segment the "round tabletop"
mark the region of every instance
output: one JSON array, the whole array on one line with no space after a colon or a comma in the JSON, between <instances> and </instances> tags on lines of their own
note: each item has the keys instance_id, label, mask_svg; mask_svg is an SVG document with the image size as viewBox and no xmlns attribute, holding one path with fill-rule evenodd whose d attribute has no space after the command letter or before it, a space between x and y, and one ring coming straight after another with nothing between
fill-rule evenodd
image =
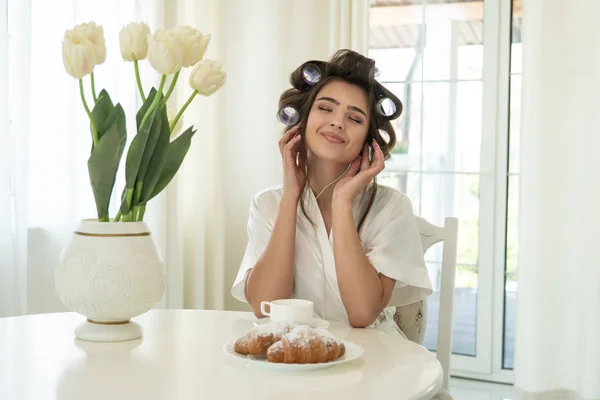
<instances>
[{"instance_id":1,"label":"round tabletop","mask_svg":"<svg viewBox=\"0 0 600 400\"><path fill-rule=\"evenodd\" d=\"M224 345L244 335L253 325L253 313L197 310L153 310L134 319L144 330L143 338L127 342L102 343L81 341L73 336L74 328L86 318L74 313L43 314L0 319L0 399L28 400L115 399L139 400L168 399L312 399L323 398L363 399L370 398L393 399L430 399L441 387L442 369L434 355L421 346L401 337L371 329L355 329L333 322L328 329L340 339L360 345L364 350L363 357L348 363L311 371L284 371L267 369L233 357L223 350Z\"/></svg>"}]
</instances>

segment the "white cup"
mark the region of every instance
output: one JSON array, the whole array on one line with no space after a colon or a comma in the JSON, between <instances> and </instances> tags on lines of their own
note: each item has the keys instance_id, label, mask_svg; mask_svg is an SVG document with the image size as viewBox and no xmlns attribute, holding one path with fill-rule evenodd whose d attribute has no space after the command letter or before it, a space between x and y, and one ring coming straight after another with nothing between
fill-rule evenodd
<instances>
[{"instance_id":1,"label":"white cup","mask_svg":"<svg viewBox=\"0 0 600 400\"><path fill-rule=\"evenodd\" d=\"M308 300L294 299L282 299L270 302L264 301L261 304L261 313L266 316L270 317L271 321L284 322L295 322L308 323L313 320L314 310L314 303ZM267 311L267 305L269 309Z\"/></svg>"}]
</instances>

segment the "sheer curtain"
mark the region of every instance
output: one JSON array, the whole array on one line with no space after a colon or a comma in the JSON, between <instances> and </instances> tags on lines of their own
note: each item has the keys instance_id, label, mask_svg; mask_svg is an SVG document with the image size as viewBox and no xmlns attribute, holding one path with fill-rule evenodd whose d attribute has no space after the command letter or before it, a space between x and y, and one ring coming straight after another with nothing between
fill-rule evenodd
<instances>
[{"instance_id":1,"label":"sheer curtain","mask_svg":"<svg viewBox=\"0 0 600 400\"><path fill-rule=\"evenodd\" d=\"M205 0L107 0L95 2L83 0L0 0L8 5L10 26L2 27L0 48L1 84L8 82L9 92L0 91L0 316L65 310L54 294L53 274L60 252L73 228L81 218L94 217L94 205L86 165L90 140L85 115L79 99L77 83L63 69L61 47L64 31L79 23L93 20L103 25L108 48L107 61L96 69L96 88L108 88L112 98L120 101L128 114L139 106L131 64L122 62L118 47L118 32L127 22L144 20L153 28L187 23L213 36L206 57L222 62L228 75L228 83L210 98L197 97L184 116L184 126L196 125L198 132L180 172L166 191L149 205L146 217L167 266L168 280L166 294L158 307L184 308L241 309L246 308L231 297L230 290L246 244L246 224L251 198L261 189L281 182L280 158L276 144L283 128L276 118L278 97L289 85L289 74L301 63L311 58L328 59L337 48L348 47L366 54L369 0ZM170 107L177 110L189 95L188 70L183 70L177 90L170 99ZM156 75L144 61L141 68L146 89Z\"/></svg>"},{"instance_id":2,"label":"sheer curtain","mask_svg":"<svg viewBox=\"0 0 600 400\"><path fill-rule=\"evenodd\" d=\"M206 1L178 0L169 18L200 27L213 35L206 57L222 60L229 77L218 103L203 100L194 105L187 122L199 126L199 144L191 148L184 172L178 181L182 202L180 210L182 224L186 307L204 308L248 309L230 296L230 289L237 272L247 240L246 226L250 201L259 190L281 182L281 163L277 143L283 127L276 119L279 95L289 86L289 75L301 63L310 59L328 59L339 47L351 48L366 54L367 44L369 0L252 0L210 0ZM177 98L180 102L190 94L187 88L179 93Z\"/></svg>"},{"instance_id":3,"label":"sheer curtain","mask_svg":"<svg viewBox=\"0 0 600 400\"><path fill-rule=\"evenodd\" d=\"M515 354L515 385L526 393L524 399L600 399L600 247L598 243L600 236L600 182L598 178L600 138L600 52L600 32L597 26L598 3L594 0L567 2L560 0L528 0L523 3L523 112L521 149L520 221L519 270Z\"/></svg>"},{"instance_id":4,"label":"sheer curtain","mask_svg":"<svg viewBox=\"0 0 600 400\"><path fill-rule=\"evenodd\" d=\"M27 114L26 97L22 95L28 89L28 81L24 80L20 89L10 82L28 75L28 52L21 49L22 43L28 41L28 33L21 28L28 25L28 15L29 5L24 1L17 6L12 1L9 8L9 0L0 0L0 183L0 316L23 314L27 308L26 231L24 221L26 214L23 208L16 209L16 204L26 199L26 163L19 162L18 158L24 151L27 144L26 136L18 133L27 129ZM22 114L23 118L14 119L14 114ZM10 12L11 18L7 18Z\"/></svg>"},{"instance_id":5,"label":"sheer curtain","mask_svg":"<svg viewBox=\"0 0 600 400\"><path fill-rule=\"evenodd\" d=\"M107 0L100 2L69 0L52 1L32 0L2 0L2 26L0 50L1 79L0 110L0 316L65 310L54 294L53 273L61 250L78 220L96 215L87 172L87 157L90 143L89 130L79 95L77 82L65 72L62 61L62 42L64 31L79 23L93 20L103 26L108 48L107 61L96 69L96 89L106 88L114 99L120 102L128 113L139 107L132 65L121 61L118 42L118 33L122 26L133 20L146 20L154 29L164 25L164 0L130 1ZM150 220L158 220L161 198L151 210ZM148 68L142 68L147 87L155 75ZM87 79L88 99L90 95Z\"/></svg>"}]
</instances>

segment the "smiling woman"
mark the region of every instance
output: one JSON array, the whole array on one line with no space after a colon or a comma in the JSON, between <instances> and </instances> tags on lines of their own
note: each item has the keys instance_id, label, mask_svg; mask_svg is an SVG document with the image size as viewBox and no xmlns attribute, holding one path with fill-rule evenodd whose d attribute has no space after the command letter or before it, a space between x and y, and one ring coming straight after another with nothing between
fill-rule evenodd
<instances>
[{"instance_id":1,"label":"smiling woman","mask_svg":"<svg viewBox=\"0 0 600 400\"><path fill-rule=\"evenodd\" d=\"M321 89L314 104L307 122L305 137L307 145L319 159L337 161L344 163L352 162L356 155L360 153L367 136L368 120L368 99L366 93L359 87L341 80L334 80ZM326 143L343 144L343 146L327 146Z\"/></svg>"},{"instance_id":2,"label":"smiling woman","mask_svg":"<svg viewBox=\"0 0 600 400\"><path fill-rule=\"evenodd\" d=\"M248 225L249 243L232 290L234 297L251 305L259 318L261 302L284 298L299 298L313 301L315 311L321 318L346 323L355 327L370 327L402 335L393 319L395 306L412 303L431 294L431 284L425 265L415 218L410 201L404 194L390 188L377 186L374 179L384 169L384 162L395 142L395 133L389 120L398 117L402 109L401 102L374 79L376 70L374 61L350 50L339 50L329 62L310 61L301 65L291 75L292 87L280 96L279 109L295 109L299 117L296 125L288 128L279 142L284 168L284 185L263 191L257 195L251 205ZM381 111L380 104L385 99L394 105L394 112L386 114Z\"/></svg>"}]
</instances>

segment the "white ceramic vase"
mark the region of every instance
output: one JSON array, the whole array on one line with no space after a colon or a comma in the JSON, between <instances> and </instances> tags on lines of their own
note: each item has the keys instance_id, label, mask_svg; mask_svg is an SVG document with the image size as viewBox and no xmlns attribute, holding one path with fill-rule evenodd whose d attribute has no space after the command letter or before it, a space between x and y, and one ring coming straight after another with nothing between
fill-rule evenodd
<instances>
[{"instance_id":1,"label":"white ceramic vase","mask_svg":"<svg viewBox=\"0 0 600 400\"><path fill-rule=\"evenodd\" d=\"M130 319L150 310L161 298L165 290L166 270L146 223L142 222L99 222L95 220L83 220L62 252L59 264L55 271L55 287L57 295L67 308L88 318L75 329L75 336L80 339L91 341L121 341L137 339L142 336L142 328Z\"/></svg>"}]
</instances>

